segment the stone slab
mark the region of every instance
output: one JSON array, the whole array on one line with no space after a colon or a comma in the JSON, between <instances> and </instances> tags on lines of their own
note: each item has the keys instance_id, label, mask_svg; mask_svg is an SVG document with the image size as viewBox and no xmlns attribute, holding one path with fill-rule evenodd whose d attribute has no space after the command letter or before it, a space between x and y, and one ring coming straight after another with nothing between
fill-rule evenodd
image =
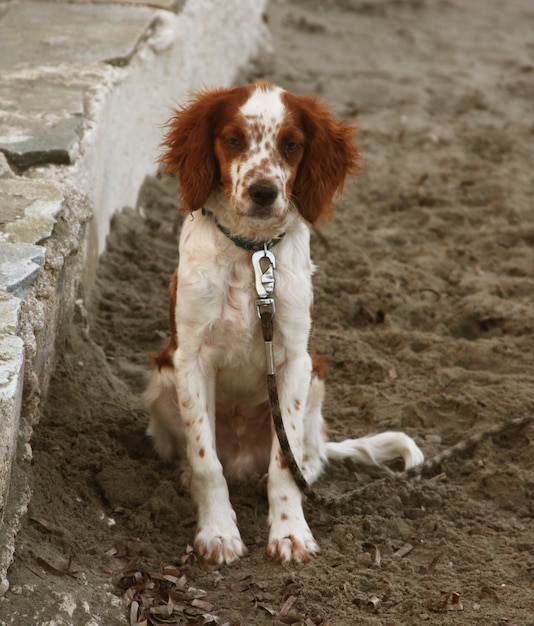
<instances>
[{"instance_id":1,"label":"stone slab","mask_svg":"<svg viewBox=\"0 0 534 626\"><path fill-rule=\"evenodd\" d=\"M2 242L36 244L49 237L52 233L57 217L63 206L63 194L60 188L52 182L31 180L22 178L0 180L0 236L4 241Z\"/></svg>"},{"instance_id":2,"label":"stone slab","mask_svg":"<svg viewBox=\"0 0 534 626\"><path fill-rule=\"evenodd\" d=\"M30 244L0 243L0 289L21 297L23 297L26 291L31 285L40 271L45 258L46 251L45 247Z\"/></svg>"},{"instance_id":3,"label":"stone slab","mask_svg":"<svg viewBox=\"0 0 534 626\"><path fill-rule=\"evenodd\" d=\"M12 400L16 398L18 391L19 383L22 384L18 379L22 370L23 362L23 342L21 338L16 336L10 335L2 338L2 346L3 350L0 356L0 393L3 397ZM6 427L4 422L0 422L0 435Z\"/></svg>"},{"instance_id":4,"label":"stone slab","mask_svg":"<svg viewBox=\"0 0 534 626\"><path fill-rule=\"evenodd\" d=\"M10 163L21 169L51 163L61 165L70 164L73 160L72 155L78 144L78 133L81 127L84 108L83 103L83 90L78 87L61 84L60 76L45 74L38 76L3 76L0 68L0 148Z\"/></svg>"},{"instance_id":5,"label":"stone slab","mask_svg":"<svg viewBox=\"0 0 534 626\"><path fill-rule=\"evenodd\" d=\"M16 448L16 442L19 426L23 384L24 350L24 344L22 338L12 335L0 338L1 351L0 356L0 413L3 418L0 422L0 521L3 521L4 511L9 485L12 463Z\"/></svg>"},{"instance_id":6,"label":"stone slab","mask_svg":"<svg viewBox=\"0 0 534 626\"><path fill-rule=\"evenodd\" d=\"M21 308L21 299L4 291L0 291L0 355L3 353L1 345L2 335L14 334L18 331Z\"/></svg>"},{"instance_id":7,"label":"stone slab","mask_svg":"<svg viewBox=\"0 0 534 626\"><path fill-rule=\"evenodd\" d=\"M11 5L0 21L0 75L17 68L61 64L86 64L103 61L120 65L127 63L134 52L138 41L148 29L154 16L154 10L147 7L125 6L110 4L68 4L56 2L23 2Z\"/></svg>"}]
</instances>

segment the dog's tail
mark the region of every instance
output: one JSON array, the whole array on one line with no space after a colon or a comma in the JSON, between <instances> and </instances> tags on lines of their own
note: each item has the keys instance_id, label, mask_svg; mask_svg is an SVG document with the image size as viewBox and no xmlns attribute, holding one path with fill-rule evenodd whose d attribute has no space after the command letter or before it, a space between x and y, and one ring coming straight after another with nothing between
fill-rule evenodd
<instances>
[{"instance_id":1,"label":"dog's tail","mask_svg":"<svg viewBox=\"0 0 534 626\"><path fill-rule=\"evenodd\" d=\"M321 407L324 397L324 383L327 367L327 358L314 355L312 360L314 373L307 407L308 415L313 414L321 427L316 429L322 431L324 446L315 441L315 448L322 451L318 454L323 464L325 459L325 452L327 460L339 460L350 459L362 465L379 467L388 470L385 464L398 458L403 458L406 471L421 464L424 460L424 455L413 439L404 433L391 431L338 442L329 441L325 430L321 413ZM315 472L311 471L309 477L311 481L315 480L322 468L322 464Z\"/></svg>"},{"instance_id":2,"label":"dog's tail","mask_svg":"<svg viewBox=\"0 0 534 626\"><path fill-rule=\"evenodd\" d=\"M405 471L423 463L424 455L413 439L401 432L388 431L379 434L371 435L355 439L349 439L339 442L326 442L327 459L338 460L351 459L363 465L384 468L386 463L399 458L404 459Z\"/></svg>"}]
</instances>

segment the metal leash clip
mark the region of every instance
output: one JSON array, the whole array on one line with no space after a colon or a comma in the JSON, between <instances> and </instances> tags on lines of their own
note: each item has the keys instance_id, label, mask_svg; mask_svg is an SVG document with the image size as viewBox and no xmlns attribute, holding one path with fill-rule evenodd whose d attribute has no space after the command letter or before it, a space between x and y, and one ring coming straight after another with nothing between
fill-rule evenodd
<instances>
[{"instance_id":1,"label":"metal leash clip","mask_svg":"<svg viewBox=\"0 0 534 626\"><path fill-rule=\"evenodd\" d=\"M263 249L256 251L252 256L252 261L255 277L255 286L258 297L256 300L257 314L261 321L265 350L267 373L270 377L275 375L275 367L273 343L273 319L275 312L275 301L273 296L275 279L274 278L275 258L273 253L269 251L265 244Z\"/></svg>"},{"instance_id":2,"label":"metal leash clip","mask_svg":"<svg viewBox=\"0 0 534 626\"><path fill-rule=\"evenodd\" d=\"M252 261L255 277L255 285L258 298L256 302L258 310L258 314L261 318L261 310L269 309L274 316L275 309L274 298L271 297L274 291L275 278L274 277L274 270L276 266L274 254L265 247L253 253L252 257Z\"/></svg>"}]
</instances>

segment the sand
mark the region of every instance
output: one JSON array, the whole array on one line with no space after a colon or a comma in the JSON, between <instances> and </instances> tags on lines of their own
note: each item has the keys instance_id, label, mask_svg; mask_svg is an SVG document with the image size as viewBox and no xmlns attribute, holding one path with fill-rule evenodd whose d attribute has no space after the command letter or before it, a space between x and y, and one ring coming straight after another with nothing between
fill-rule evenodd
<instances>
[{"instance_id":1,"label":"sand","mask_svg":"<svg viewBox=\"0 0 534 626\"><path fill-rule=\"evenodd\" d=\"M316 487L328 495L367 485L360 498L336 510L306 505L307 517L322 552L306 565L276 565L265 557L267 502L255 483L233 486L231 496L249 555L235 565L213 569L199 562L191 551L196 515L189 494L179 486L177 468L158 460L145 434L147 416L140 399L149 371L147 354L162 347L167 333L166 287L177 260L176 236L179 229L175 183L164 178L147 178L138 205L116 217L93 293L85 295L62 351L44 414L33 436L35 493L19 537L10 590L0 605L0 616L8 626L145 624L135 602L168 606L171 617L153 613L150 623L205 624L387 625L534 625L534 427L512 430L450 460L421 481L397 482L349 464L331 465ZM413 436L429 457L504 420L534 413L534 7L529 0L409 1L270 1L269 20L274 42L274 61L259 64L249 78L266 78L292 91L320 96L339 115L358 125L363 169L357 180L348 182L332 221L311 237L316 265L314 351L330 359L325 413L332 439L400 428Z\"/></svg>"}]
</instances>

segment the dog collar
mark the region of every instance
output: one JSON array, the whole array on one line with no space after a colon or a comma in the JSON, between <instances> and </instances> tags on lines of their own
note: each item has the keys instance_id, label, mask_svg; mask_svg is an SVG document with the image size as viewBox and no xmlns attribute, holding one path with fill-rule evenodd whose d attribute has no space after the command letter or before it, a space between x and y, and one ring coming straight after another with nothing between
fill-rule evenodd
<instances>
[{"instance_id":1,"label":"dog collar","mask_svg":"<svg viewBox=\"0 0 534 626\"><path fill-rule=\"evenodd\" d=\"M269 250L282 240L286 233L284 233L268 241L251 241L232 233L226 228L220 224L213 213L202 206L202 214L210 217L213 221L219 230L237 246L248 251Z\"/></svg>"}]
</instances>

